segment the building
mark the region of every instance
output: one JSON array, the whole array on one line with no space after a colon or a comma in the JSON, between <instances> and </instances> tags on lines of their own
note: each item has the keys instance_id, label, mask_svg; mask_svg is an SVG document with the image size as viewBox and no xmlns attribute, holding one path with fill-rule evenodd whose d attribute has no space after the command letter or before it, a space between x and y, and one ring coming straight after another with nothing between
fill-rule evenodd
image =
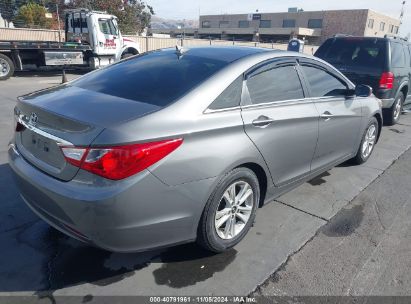
<instances>
[{"instance_id":1,"label":"building","mask_svg":"<svg viewBox=\"0 0 411 304\"><path fill-rule=\"evenodd\" d=\"M327 38L331 37L337 34L342 34L358 36L375 36L382 37L386 34L398 34L400 24L399 20L373 11L368 9L348 10L313 11L305 11L295 8L290 8L289 12L281 13L228 14L218 15L206 15L200 16L199 24L199 28L187 28L179 29L159 30L160 32L170 34L173 36L188 35L203 38L256 41L269 42L281 42L288 41L292 35L300 38L305 38L310 44L319 44Z\"/></svg>"}]
</instances>

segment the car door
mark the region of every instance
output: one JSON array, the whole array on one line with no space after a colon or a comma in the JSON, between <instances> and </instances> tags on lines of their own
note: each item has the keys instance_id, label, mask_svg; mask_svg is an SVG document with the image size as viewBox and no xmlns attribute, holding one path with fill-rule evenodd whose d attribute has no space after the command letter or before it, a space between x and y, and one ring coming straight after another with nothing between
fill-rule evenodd
<instances>
[{"instance_id":1,"label":"car door","mask_svg":"<svg viewBox=\"0 0 411 304\"><path fill-rule=\"evenodd\" d=\"M102 15L92 15L98 27L95 34L96 36L96 45L95 50L98 55L116 55L122 47L120 41L120 34L119 32L116 18Z\"/></svg>"},{"instance_id":2,"label":"car door","mask_svg":"<svg viewBox=\"0 0 411 304\"><path fill-rule=\"evenodd\" d=\"M356 145L361 134L361 122L362 102L352 96L347 97L348 89L353 89L352 85L348 83L336 72L325 65L308 60L304 60L300 62L300 68L308 88L311 99L315 105L320 115L319 124L319 135L318 142L311 168L314 171L331 165L352 156L356 149Z\"/></svg>"},{"instance_id":3,"label":"car door","mask_svg":"<svg viewBox=\"0 0 411 304\"><path fill-rule=\"evenodd\" d=\"M249 71L246 75L246 80L242 103L242 116L246 133L260 151L266 162L274 182L278 186L297 180L310 173L310 165L314 154L318 136L318 113L314 105L310 100L305 98L303 87L296 66L296 59L277 59L272 62L268 62Z\"/></svg>"}]
</instances>

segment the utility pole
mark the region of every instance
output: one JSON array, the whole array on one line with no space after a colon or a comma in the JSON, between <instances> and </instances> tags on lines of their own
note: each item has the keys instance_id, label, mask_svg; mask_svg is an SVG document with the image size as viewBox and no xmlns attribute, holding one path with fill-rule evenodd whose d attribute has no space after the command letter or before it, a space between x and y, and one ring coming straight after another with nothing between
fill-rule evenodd
<instances>
[{"instance_id":1,"label":"utility pole","mask_svg":"<svg viewBox=\"0 0 411 304\"><path fill-rule=\"evenodd\" d=\"M402 4L402 6L399 21L400 19L400 23L399 28L400 28L403 22L404 12L405 14L405 9L406 1L403 1Z\"/></svg>"},{"instance_id":2,"label":"utility pole","mask_svg":"<svg viewBox=\"0 0 411 304\"><path fill-rule=\"evenodd\" d=\"M60 21L59 10L59 6L57 2L56 5L56 10L58 25L58 29L59 43L61 43L61 28Z\"/></svg>"}]
</instances>

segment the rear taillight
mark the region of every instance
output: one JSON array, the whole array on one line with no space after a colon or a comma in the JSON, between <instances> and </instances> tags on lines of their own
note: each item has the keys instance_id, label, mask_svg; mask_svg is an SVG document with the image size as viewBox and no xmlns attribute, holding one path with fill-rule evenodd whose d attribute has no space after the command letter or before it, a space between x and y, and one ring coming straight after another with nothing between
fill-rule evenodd
<instances>
[{"instance_id":1,"label":"rear taillight","mask_svg":"<svg viewBox=\"0 0 411 304\"><path fill-rule=\"evenodd\" d=\"M179 147L183 143L183 138L154 142L128 145L111 147L97 148L65 147L61 147L63 153L68 163L85 170L112 180L118 180L126 178L144 170L159 161Z\"/></svg>"},{"instance_id":2,"label":"rear taillight","mask_svg":"<svg viewBox=\"0 0 411 304\"><path fill-rule=\"evenodd\" d=\"M392 89L393 87L394 81L394 77L393 73L389 72L385 72L383 73L382 73L379 84L379 88L382 89Z\"/></svg>"}]
</instances>

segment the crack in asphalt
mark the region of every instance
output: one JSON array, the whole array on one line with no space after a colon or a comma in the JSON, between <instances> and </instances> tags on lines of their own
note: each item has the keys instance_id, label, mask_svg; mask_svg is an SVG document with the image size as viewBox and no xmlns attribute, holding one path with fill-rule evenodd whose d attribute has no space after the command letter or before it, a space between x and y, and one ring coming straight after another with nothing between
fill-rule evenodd
<instances>
[{"instance_id":1,"label":"crack in asphalt","mask_svg":"<svg viewBox=\"0 0 411 304\"><path fill-rule=\"evenodd\" d=\"M286 203L278 200L274 200L274 201L279 203L296 210L306 214L322 220L326 222L330 221L329 220L325 218L309 212L298 208L289 204Z\"/></svg>"},{"instance_id":2,"label":"crack in asphalt","mask_svg":"<svg viewBox=\"0 0 411 304\"><path fill-rule=\"evenodd\" d=\"M374 199L374 209L376 213L379 223L383 229L384 230L386 230L386 228L382 222L382 219L381 219L379 207L376 199Z\"/></svg>"},{"instance_id":3,"label":"crack in asphalt","mask_svg":"<svg viewBox=\"0 0 411 304\"><path fill-rule=\"evenodd\" d=\"M53 281L52 277L53 265L60 253L60 249L58 245L56 249L55 248L55 253L51 258L47 264L47 277L48 285L47 290L51 291L53 286Z\"/></svg>"},{"instance_id":4,"label":"crack in asphalt","mask_svg":"<svg viewBox=\"0 0 411 304\"><path fill-rule=\"evenodd\" d=\"M313 236L303 243L301 247L290 254L280 266L267 278L261 283L256 286L248 295L247 293L247 297L250 297L255 293L262 295L261 290L263 288L271 282L269 281L274 281L278 280L278 273L283 270L285 270L286 267L294 256L298 253L317 236L318 236L322 229L318 229Z\"/></svg>"},{"instance_id":5,"label":"crack in asphalt","mask_svg":"<svg viewBox=\"0 0 411 304\"><path fill-rule=\"evenodd\" d=\"M52 289L53 285L53 280L52 276L53 270L53 265L60 253L60 247L57 245L56 249L54 250L55 252L51 257L45 266L45 275L47 278L47 286L46 286L41 290L39 290L33 293L33 295L37 296L39 300L44 299L49 299L51 303L52 304L53 304L57 303L55 298L53 294L55 290Z\"/></svg>"},{"instance_id":6,"label":"crack in asphalt","mask_svg":"<svg viewBox=\"0 0 411 304\"><path fill-rule=\"evenodd\" d=\"M40 221L41 221L40 217L39 219L33 220L17 226L7 229L0 231L0 235L2 233L6 233L11 232L17 230L23 229L23 230L31 226Z\"/></svg>"}]
</instances>

